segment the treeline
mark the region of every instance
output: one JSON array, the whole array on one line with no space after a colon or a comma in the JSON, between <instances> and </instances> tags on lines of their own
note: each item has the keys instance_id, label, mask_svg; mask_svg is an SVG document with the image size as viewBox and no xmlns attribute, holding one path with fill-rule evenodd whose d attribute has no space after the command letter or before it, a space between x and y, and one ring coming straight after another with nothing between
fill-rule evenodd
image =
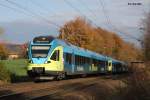
<instances>
[{"instance_id":1,"label":"treeline","mask_svg":"<svg viewBox=\"0 0 150 100\"><path fill-rule=\"evenodd\" d=\"M88 22L84 19L79 17L74 20L67 22L64 26L60 28L60 33L59 38L62 39L63 39L77 46L94 51L98 53L110 56L120 60L129 61L138 59L141 51L134 47L134 45L130 43L128 43L122 40L116 33L110 32L99 27L95 27L93 26Z\"/></svg>"},{"instance_id":2,"label":"treeline","mask_svg":"<svg viewBox=\"0 0 150 100\"><path fill-rule=\"evenodd\" d=\"M119 94L117 94L118 97L119 95L121 99L119 100L150 100L150 12L147 17L146 15L146 19L144 23L142 23L146 26L142 29L144 29L144 33L146 33L142 36L144 36L143 41L142 41L144 45L142 49L143 49L143 54L145 67L143 68L139 68L139 67L135 65L136 66L132 66L134 67L134 71L126 81L127 86L123 88L121 88Z\"/></svg>"},{"instance_id":3,"label":"treeline","mask_svg":"<svg viewBox=\"0 0 150 100\"><path fill-rule=\"evenodd\" d=\"M144 51L145 59L146 63L150 64L150 13L149 13L146 20L145 28L143 29L145 29L144 42Z\"/></svg>"}]
</instances>

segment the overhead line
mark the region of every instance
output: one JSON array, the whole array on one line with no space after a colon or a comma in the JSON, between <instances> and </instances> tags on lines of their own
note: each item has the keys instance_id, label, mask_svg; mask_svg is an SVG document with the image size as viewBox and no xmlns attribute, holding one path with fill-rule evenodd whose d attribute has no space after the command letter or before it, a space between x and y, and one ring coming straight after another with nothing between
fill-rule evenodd
<instances>
[{"instance_id":1,"label":"overhead line","mask_svg":"<svg viewBox=\"0 0 150 100\"><path fill-rule=\"evenodd\" d=\"M1 7L4 7L12 10L17 12L22 13L28 16L29 16L29 14L21 11L15 8L2 4L0 4Z\"/></svg>"},{"instance_id":2,"label":"overhead line","mask_svg":"<svg viewBox=\"0 0 150 100\"><path fill-rule=\"evenodd\" d=\"M7 2L25 11L31 14L32 16L37 17L38 17L43 20L47 23L53 25L57 27L61 27L60 26L53 22L49 20L48 20L44 17L33 12L18 4L13 1L5 0Z\"/></svg>"},{"instance_id":3,"label":"overhead line","mask_svg":"<svg viewBox=\"0 0 150 100\"><path fill-rule=\"evenodd\" d=\"M101 0L98 1L101 3L103 11L106 17L107 23L110 24L111 26L114 26L111 24L111 21L110 21L109 16L107 16L106 10L105 10L103 2ZM96 19L96 15L93 13L93 11L83 2L83 0L80 0L80 1L78 0L80 3L82 3L82 5L85 5L85 7L91 12L91 14L93 14ZM119 31L118 29L115 29L115 30L117 30L118 32L121 32L121 31ZM114 28L113 28L114 29Z\"/></svg>"},{"instance_id":4,"label":"overhead line","mask_svg":"<svg viewBox=\"0 0 150 100\"><path fill-rule=\"evenodd\" d=\"M78 9L73 5L72 6L72 2L71 4L68 0L64 0L64 2L72 8L77 12L82 15L82 16L86 18L90 21L93 22L94 25L98 27L92 20L87 17Z\"/></svg>"},{"instance_id":5,"label":"overhead line","mask_svg":"<svg viewBox=\"0 0 150 100\"><path fill-rule=\"evenodd\" d=\"M85 6L85 9L86 7L91 14L92 15L93 15L96 20L97 18L95 17L97 17L95 13L89 8L87 4L85 4L83 0L78 0L78 2L79 2L83 5Z\"/></svg>"},{"instance_id":6,"label":"overhead line","mask_svg":"<svg viewBox=\"0 0 150 100\"><path fill-rule=\"evenodd\" d=\"M106 19L106 20L109 26L110 25L111 26L113 30L118 32L122 34L123 33L125 34L123 35L126 35L127 37L137 40L137 41L141 40L137 38L130 35L125 32L122 32L122 31L117 28L112 24L110 19L108 15L106 9L105 11L105 7L104 4L102 0L98 0L101 6L102 6L102 10Z\"/></svg>"},{"instance_id":7,"label":"overhead line","mask_svg":"<svg viewBox=\"0 0 150 100\"><path fill-rule=\"evenodd\" d=\"M108 27L112 28L111 22L109 16L108 17L107 12L102 1L103 0L98 0L99 4L98 2L98 6L100 3L100 7L102 7L102 10L106 19L106 21L108 25Z\"/></svg>"},{"instance_id":8,"label":"overhead line","mask_svg":"<svg viewBox=\"0 0 150 100\"><path fill-rule=\"evenodd\" d=\"M38 2L35 2L35 0L29 0L31 3L40 8L40 9L43 9L43 11L47 12L47 13L53 13L54 15L58 15L54 12L50 8L48 12L47 8L44 7L44 6L41 6ZM50 11L50 12L49 11Z\"/></svg>"}]
</instances>

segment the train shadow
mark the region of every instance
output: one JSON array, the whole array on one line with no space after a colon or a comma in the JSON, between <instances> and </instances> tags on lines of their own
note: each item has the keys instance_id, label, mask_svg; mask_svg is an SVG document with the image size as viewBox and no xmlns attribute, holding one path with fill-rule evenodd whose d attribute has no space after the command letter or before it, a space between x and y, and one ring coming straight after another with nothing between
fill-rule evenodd
<instances>
[{"instance_id":1,"label":"train shadow","mask_svg":"<svg viewBox=\"0 0 150 100\"><path fill-rule=\"evenodd\" d=\"M129 73L122 73L118 74L92 74L82 75L78 75L66 76L68 77L62 80L78 79L81 78L82 79L83 78L98 77L104 79L110 79L117 80L125 78L129 76ZM49 80L34 80L34 79L27 76L18 76L14 74L11 74L11 83L15 83L28 82L34 81L36 83L48 82L55 81L62 81L60 80L55 80L57 79Z\"/></svg>"},{"instance_id":2,"label":"train shadow","mask_svg":"<svg viewBox=\"0 0 150 100\"><path fill-rule=\"evenodd\" d=\"M18 76L14 74L11 74L10 79L11 77L11 83L16 83L27 82L31 82L33 80L27 76Z\"/></svg>"},{"instance_id":3,"label":"train shadow","mask_svg":"<svg viewBox=\"0 0 150 100\"><path fill-rule=\"evenodd\" d=\"M80 82L69 84L64 85L59 88L63 89L63 91L59 92L54 93L56 94L49 95L44 97L44 99L42 98L36 99L38 100L42 100L40 99L45 100L100 100L100 97L103 100L111 100L110 98L108 99L108 96L112 96L113 95L112 91L101 82L98 82L98 84L96 79L95 81L91 82L87 83L89 82Z\"/></svg>"}]
</instances>

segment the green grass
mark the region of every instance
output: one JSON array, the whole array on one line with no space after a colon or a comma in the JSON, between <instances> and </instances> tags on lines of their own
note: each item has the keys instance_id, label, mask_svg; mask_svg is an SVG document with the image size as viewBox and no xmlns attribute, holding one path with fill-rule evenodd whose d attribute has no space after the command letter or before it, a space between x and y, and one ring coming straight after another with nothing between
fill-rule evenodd
<instances>
[{"instance_id":1,"label":"green grass","mask_svg":"<svg viewBox=\"0 0 150 100\"><path fill-rule=\"evenodd\" d=\"M12 74L16 76L27 76L27 69L26 71L27 64L27 60L25 59L17 59L15 60L3 60L1 61L4 66L4 68L5 66L7 70Z\"/></svg>"}]
</instances>

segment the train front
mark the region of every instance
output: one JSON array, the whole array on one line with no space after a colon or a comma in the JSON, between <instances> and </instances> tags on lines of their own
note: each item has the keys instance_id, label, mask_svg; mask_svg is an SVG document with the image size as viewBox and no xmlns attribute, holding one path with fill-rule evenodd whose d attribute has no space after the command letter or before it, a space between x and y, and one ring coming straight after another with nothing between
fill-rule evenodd
<instances>
[{"instance_id":1,"label":"train front","mask_svg":"<svg viewBox=\"0 0 150 100\"><path fill-rule=\"evenodd\" d=\"M41 37L37 37L31 42L30 43L28 49L28 54L29 62L27 70L28 70L28 75L33 78L36 79L51 79L51 78L53 79L57 74L59 72L63 70L61 67L62 63L60 60L60 54L61 50L60 47L55 46L53 45L53 41L56 39L52 37L47 37L39 36Z\"/></svg>"}]
</instances>

